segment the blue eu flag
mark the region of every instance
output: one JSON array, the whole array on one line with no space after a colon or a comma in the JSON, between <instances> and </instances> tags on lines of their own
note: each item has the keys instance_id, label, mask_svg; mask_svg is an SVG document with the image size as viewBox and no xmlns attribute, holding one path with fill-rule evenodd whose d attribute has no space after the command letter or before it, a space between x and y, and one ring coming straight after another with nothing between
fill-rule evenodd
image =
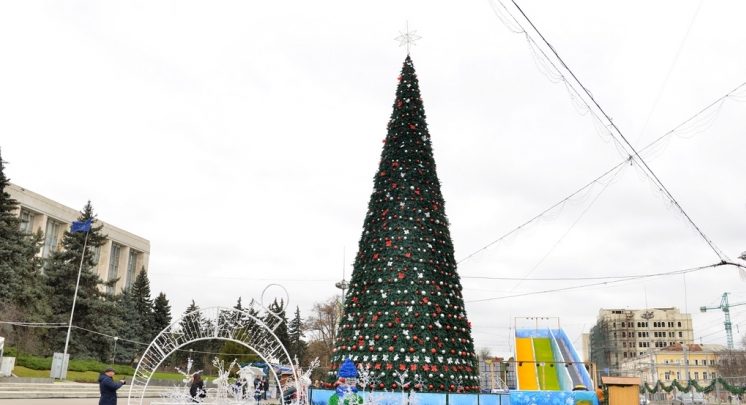
<instances>
[{"instance_id":1,"label":"blue eu flag","mask_svg":"<svg viewBox=\"0 0 746 405\"><path fill-rule=\"evenodd\" d=\"M84 232L89 232L91 229L92 223L92 219L87 219L89 220L79 221L73 221L72 224L71 229L71 233Z\"/></svg>"}]
</instances>

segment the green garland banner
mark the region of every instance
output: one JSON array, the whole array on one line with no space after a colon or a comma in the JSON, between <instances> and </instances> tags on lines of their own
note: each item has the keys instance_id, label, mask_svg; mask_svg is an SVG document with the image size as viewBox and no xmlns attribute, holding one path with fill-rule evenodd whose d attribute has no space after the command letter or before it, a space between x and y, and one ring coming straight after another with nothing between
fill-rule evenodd
<instances>
[{"instance_id":1,"label":"green garland banner","mask_svg":"<svg viewBox=\"0 0 746 405\"><path fill-rule=\"evenodd\" d=\"M679 381L674 379L667 387L659 380L652 388L647 382L642 385L640 389L640 393L657 393L662 391L668 393L669 393L675 388L681 392L690 392L693 388L696 392L705 393L710 393L716 390L716 383L719 383L723 390L735 395L740 395L746 392L746 387L741 387L730 384L725 380L721 378L718 378L705 386L699 385L696 380L689 380L686 385L682 385Z\"/></svg>"}]
</instances>

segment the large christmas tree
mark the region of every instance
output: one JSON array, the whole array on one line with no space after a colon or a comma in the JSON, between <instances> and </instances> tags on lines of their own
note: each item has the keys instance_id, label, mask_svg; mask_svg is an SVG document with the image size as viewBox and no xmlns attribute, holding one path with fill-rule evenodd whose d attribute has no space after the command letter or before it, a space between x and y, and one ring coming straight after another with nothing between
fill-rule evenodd
<instances>
[{"instance_id":1,"label":"large christmas tree","mask_svg":"<svg viewBox=\"0 0 746 405\"><path fill-rule=\"evenodd\" d=\"M407 56L400 75L396 98L370 200L349 289L345 298L344 309L332 359L334 371L347 357L375 373L376 381L373 389L399 389L403 380L412 387L428 391L445 392L478 390L478 368L469 323L466 316L450 235L417 78L411 59Z\"/></svg>"}]
</instances>

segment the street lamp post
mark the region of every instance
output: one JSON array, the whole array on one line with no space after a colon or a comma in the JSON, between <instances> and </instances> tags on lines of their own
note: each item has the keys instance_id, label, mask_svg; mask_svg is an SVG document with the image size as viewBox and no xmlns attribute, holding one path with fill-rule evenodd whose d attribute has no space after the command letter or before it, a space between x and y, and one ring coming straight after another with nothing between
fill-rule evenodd
<instances>
[{"instance_id":1,"label":"street lamp post","mask_svg":"<svg viewBox=\"0 0 746 405\"><path fill-rule=\"evenodd\" d=\"M111 360L111 365L113 365L115 363L116 359L116 353L118 338L119 340L118 336L116 336L112 339L114 339L114 347Z\"/></svg>"}]
</instances>

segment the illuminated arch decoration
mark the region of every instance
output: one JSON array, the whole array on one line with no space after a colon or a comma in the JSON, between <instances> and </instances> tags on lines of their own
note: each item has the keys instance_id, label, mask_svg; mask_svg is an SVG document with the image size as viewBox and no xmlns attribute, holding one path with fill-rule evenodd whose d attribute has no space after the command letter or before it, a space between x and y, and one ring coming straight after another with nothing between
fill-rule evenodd
<instances>
[{"instance_id":1,"label":"illuminated arch decoration","mask_svg":"<svg viewBox=\"0 0 746 405\"><path fill-rule=\"evenodd\" d=\"M274 332L283 321L280 317L252 300L249 307L258 310L260 315L264 315L265 320L246 311L241 311L234 308L212 307L188 313L177 319L168 327L159 333L142 355L134 374L129 390L128 405L142 405L145 392L152 377L164 360L181 348L193 342L215 339L234 342L243 345L255 353L267 364L282 364L290 367L296 392L301 393L300 377L287 351ZM281 386L279 376L272 370L276 385Z\"/></svg>"}]
</instances>

